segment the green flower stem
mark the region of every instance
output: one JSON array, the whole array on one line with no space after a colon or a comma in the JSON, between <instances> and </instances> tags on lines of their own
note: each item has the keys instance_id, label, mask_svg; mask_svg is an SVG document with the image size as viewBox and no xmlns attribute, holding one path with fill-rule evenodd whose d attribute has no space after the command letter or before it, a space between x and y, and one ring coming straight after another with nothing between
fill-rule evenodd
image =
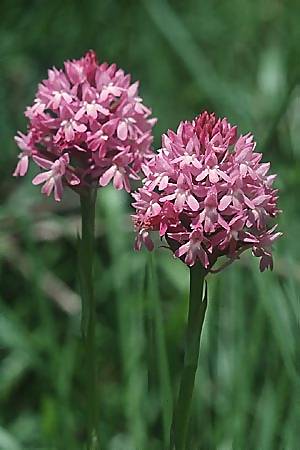
<instances>
[{"instance_id":1,"label":"green flower stem","mask_svg":"<svg viewBox=\"0 0 300 450\"><path fill-rule=\"evenodd\" d=\"M189 307L188 320L186 338L186 345L183 368L181 378L178 399L174 409L170 441L170 450L187 450L187 436L194 384L198 361L200 345L200 338L206 310L207 306L207 294L206 290L203 298L203 289L206 272L199 263L190 268L190 284Z\"/></svg>"},{"instance_id":2,"label":"green flower stem","mask_svg":"<svg viewBox=\"0 0 300 450\"><path fill-rule=\"evenodd\" d=\"M96 320L95 301L93 285L94 254L95 244L95 209L97 190L90 188L80 194L81 211L82 219L82 234L79 243L79 267L82 302L82 331L86 360L86 378L85 380L87 392L87 418L88 424L87 429L88 433L87 442L87 450L99 450L98 423L98 410L97 379L96 351L95 340L95 326Z\"/></svg>"}]
</instances>

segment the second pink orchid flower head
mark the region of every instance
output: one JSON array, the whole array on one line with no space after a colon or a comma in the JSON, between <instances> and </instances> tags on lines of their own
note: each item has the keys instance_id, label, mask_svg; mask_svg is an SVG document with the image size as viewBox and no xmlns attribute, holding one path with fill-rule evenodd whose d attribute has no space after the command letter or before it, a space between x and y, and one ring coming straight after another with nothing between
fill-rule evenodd
<instances>
[{"instance_id":1,"label":"second pink orchid flower head","mask_svg":"<svg viewBox=\"0 0 300 450\"><path fill-rule=\"evenodd\" d=\"M150 232L158 231L161 238L165 238L172 251L190 267L199 262L209 272L220 256L226 256L229 263L237 258L244 250L251 248L254 255L260 258L260 267L262 271L273 266L271 249L272 243L282 234L276 231L276 226L270 226L270 220L278 215L277 200L277 192L272 186L275 176L268 174L270 164L261 162L262 154L255 151L255 143L251 134L237 136L237 127L229 124L226 118L221 119L212 114L205 112L192 121L181 122L176 132L170 130L162 139L162 148L143 167L145 177L142 187L133 195L136 212L133 218L137 235L135 247L140 250L142 243L151 251L154 247Z\"/></svg>"},{"instance_id":2,"label":"second pink orchid flower head","mask_svg":"<svg viewBox=\"0 0 300 450\"><path fill-rule=\"evenodd\" d=\"M138 94L138 83L131 83L130 75L126 74L114 64L103 63L99 65L94 51L89 51L82 59L65 62L64 69L59 70L55 68L49 70L47 79L40 83L33 105L27 108L25 114L29 122L27 133L16 136L16 141L20 149L19 161L14 173L15 176L24 176L27 172L30 159L44 171L33 178L33 184L37 185L42 184L42 192L48 196L53 192L56 200L60 201L63 194L63 188L66 184L77 190L86 186L105 186L112 180L116 188L130 191L130 179L138 179L142 163L151 156L152 128L157 119L150 118L151 110L145 106Z\"/></svg>"}]
</instances>

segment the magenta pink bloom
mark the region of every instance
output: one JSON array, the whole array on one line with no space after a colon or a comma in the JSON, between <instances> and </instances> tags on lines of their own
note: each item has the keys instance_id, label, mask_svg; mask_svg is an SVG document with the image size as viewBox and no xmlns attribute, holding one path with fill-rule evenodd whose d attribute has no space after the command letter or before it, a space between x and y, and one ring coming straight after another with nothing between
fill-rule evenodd
<instances>
[{"instance_id":1,"label":"magenta pink bloom","mask_svg":"<svg viewBox=\"0 0 300 450\"><path fill-rule=\"evenodd\" d=\"M33 184L42 184L42 192L48 196L53 192L56 200L61 201L64 185L79 189L92 185L106 186L112 179L115 188L130 191L130 179L138 179L141 166L152 154L152 129L157 119L150 118L151 110L142 104L142 100L138 95L138 82L131 84L130 77L114 64L103 63L99 64L93 51L88 51L84 57L78 60L66 61L62 70L54 68L48 71L48 78L40 84L33 105L27 108L25 114L29 121L27 134L20 133L15 139L20 149L19 160L13 176L24 176L27 172L30 159L44 170L33 179Z\"/></svg>"},{"instance_id":2,"label":"magenta pink bloom","mask_svg":"<svg viewBox=\"0 0 300 450\"><path fill-rule=\"evenodd\" d=\"M276 231L276 225L270 228L270 220L276 217L280 212L277 207L277 191L272 186L275 176L268 174L270 164L261 162L262 154L255 151L255 143L250 133L237 137L237 127L229 124L226 118L218 119L215 115L205 112L191 122L181 122L176 133L170 129L162 139L162 148L142 167L145 175L142 186L133 196L136 213L133 218L137 235L135 248L139 250L143 243L150 251L155 247L151 239L151 231L158 231L161 238L165 238L174 255L182 260L190 267L199 261L207 270L211 269L219 257L224 256L228 258L226 264L238 258L244 250L251 248L254 255L260 257L260 267L262 271L273 266L271 249L272 243L282 234Z\"/></svg>"}]
</instances>

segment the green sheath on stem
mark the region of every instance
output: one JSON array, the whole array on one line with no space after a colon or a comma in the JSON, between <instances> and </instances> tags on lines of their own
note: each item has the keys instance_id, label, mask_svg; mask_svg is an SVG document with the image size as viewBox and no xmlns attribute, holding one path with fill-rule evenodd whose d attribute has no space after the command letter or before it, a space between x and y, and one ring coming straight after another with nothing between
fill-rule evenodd
<instances>
[{"instance_id":1,"label":"green sheath on stem","mask_svg":"<svg viewBox=\"0 0 300 450\"><path fill-rule=\"evenodd\" d=\"M186 338L186 345L183 368L181 378L179 393L177 403L174 409L170 441L170 450L186 450L188 426L196 373L198 362L200 343L200 338L206 310L207 306L207 292L206 288L203 298L203 288L206 272L200 264L197 264L190 268L190 284L189 307L188 320Z\"/></svg>"},{"instance_id":2,"label":"green sheath on stem","mask_svg":"<svg viewBox=\"0 0 300 450\"><path fill-rule=\"evenodd\" d=\"M87 391L86 400L87 398L87 411L88 429L87 450L99 450L98 425L98 411L97 404L98 400L97 389L97 373L96 358L95 335L95 301L93 285L94 252L95 240L95 217L96 189L90 188L81 193L80 196L82 223L82 233L79 242L79 264L80 282L82 302L82 334L84 343L86 359L86 376L85 383Z\"/></svg>"}]
</instances>

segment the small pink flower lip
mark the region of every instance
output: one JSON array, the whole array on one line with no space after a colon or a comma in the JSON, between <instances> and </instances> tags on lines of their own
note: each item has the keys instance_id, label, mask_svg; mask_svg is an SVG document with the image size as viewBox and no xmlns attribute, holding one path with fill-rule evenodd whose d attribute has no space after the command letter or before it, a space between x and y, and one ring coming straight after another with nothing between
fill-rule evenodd
<instances>
[{"instance_id":1,"label":"small pink flower lip","mask_svg":"<svg viewBox=\"0 0 300 450\"><path fill-rule=\"evenodd\" d=\"M162 138L162 147L142 168L145 176L142 187L133 194L135 213L133 220L137 234L136 249L140 249L143 243L148 249L154 250L150 233L158 231L161 238L165 237L175 256L182 260L189 266L199 263L208 271L213 271L212 267L220 256L226 256L229 263L238 258L242 252L251 247L254 255L260 258L260 267L262 271L273 266L271 246L281 235L274 227L270 228L270 222L281 212L277 207L277 190L272 187L276 176L268 174L270 163L261 163L262 155L255 150L256 144L251 133L237 137L237 127L230 125L226 118L220 119L205 111L192 121L181 122L176 132L170 130Z\"/></svg>"},{"instance_id":2,"label":"small pink flower lip","mask_svg":"<svg viewBox=\"0 0 300 450\"><path fill-rule=\"evenodd\" d=\"M157 119L150 118L151 110L144 105L138 93L139 82L131 83L131 77L114 64L98 63L95 52L89 50L81 59L66 61L63 69L52 68L48 72L48 78L40 83L32 106L27 108L25 114L28 120L28 134L18 133L15 139L20 151L19 160L13 174L15 176L26 176L30 161L47 171L34 177L34 184L44 183L41 191L48 196L54 192L55 200L60 201L62 197L64 186L77 187L92 185L105 186L112 180L116 189L131 190L130 180L137 178L142 166L152 154L152 129ZM63 173L58 176L55 171L58 166ZM69 162L65 162L65 154L69 154Z\"/></svg>"}]
</instances>

